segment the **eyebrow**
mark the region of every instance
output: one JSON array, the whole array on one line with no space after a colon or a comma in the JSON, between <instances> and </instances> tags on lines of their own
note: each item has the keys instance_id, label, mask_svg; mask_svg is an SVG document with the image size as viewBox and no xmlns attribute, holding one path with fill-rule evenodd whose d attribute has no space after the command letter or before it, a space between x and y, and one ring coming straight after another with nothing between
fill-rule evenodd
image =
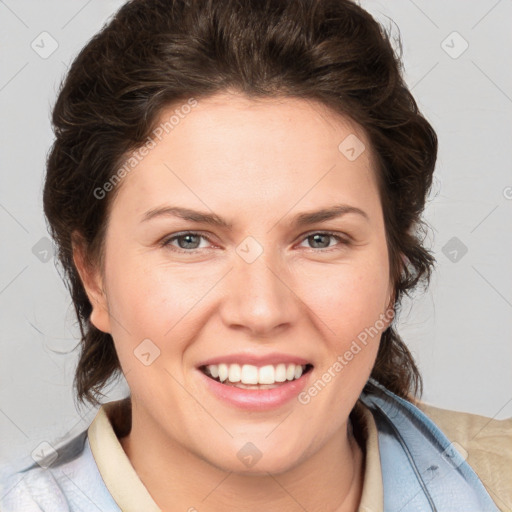
<instances>
[{"instance_id":1,"label":"eyebrow","mask_svg":"<svg viewBox=\"0 0 512 512\"><path fill-rule=\"evenodd\" d=\"M193 222L207 224L232 231L233 225L221 217L213 213L202 212L182 207L173 207L169 206L152 209L148 211L144 214L141 222L146 222L157 217L178 217L185 220ZM302 227L312 224L334 219L350 213L357 214L369 221L369 215L359 208L344 204L334 205L334 206L318 210L300 213L294 217L291 225L295 227Z\"/></svg>"}]
</instances>

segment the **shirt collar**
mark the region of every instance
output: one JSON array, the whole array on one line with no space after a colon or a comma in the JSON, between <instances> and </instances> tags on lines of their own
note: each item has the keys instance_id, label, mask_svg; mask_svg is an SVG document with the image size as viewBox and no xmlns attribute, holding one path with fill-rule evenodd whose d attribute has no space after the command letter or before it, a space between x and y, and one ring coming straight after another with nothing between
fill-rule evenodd
<instances>
[{"instance_id":1,"label":"shirt collar","mask_svg":"<svg viewBox=\"0 0 512 512\"><path fill-rule=\"evenodd\" d=\"M123 512L138 512L142 510L150 512L161 512L137 474L118 439L119 429L125 429L130 427L130 403L128 398L102 405L93 421L88 429L88 437L92 453L105 485L115 501Z\"/></svg>"}]
</instances>

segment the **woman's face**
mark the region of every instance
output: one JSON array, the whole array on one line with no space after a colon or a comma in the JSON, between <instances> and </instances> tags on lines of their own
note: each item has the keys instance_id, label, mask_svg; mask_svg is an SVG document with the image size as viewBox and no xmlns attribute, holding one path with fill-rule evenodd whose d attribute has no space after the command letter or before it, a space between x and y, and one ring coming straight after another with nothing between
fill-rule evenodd
<instances>
[{"instance_id":1,"label":"woman's face","mask_svg":"<svg viewBox=\"0 0 512 512\"><path fill-rule=\"evenodd\" d=\"M382 331L389 325L388 306L392 298L384 223L368 141L360 128L316 103L293 98L254 101L239 95L217 94L189 110L175 105L162 113L163 124L177 109L182 113L169 131L139 153L140 163L122 179L110 215L105 242L104 274L96 280L104 295L87 286L94 308L91 320L100 330L111 333L132 397L134 424L149 443L158 439L223 469L238 472L281 472L306 460L346 429L348 417L373 367ZM248 382L276 382L257 389L253 383L243 388L216 381L203 371L206 365L211 373ZM337 208L338 214L311 214ZM311 366L309 370L296 380L288 380Z\"/></svg>"}]
</instances>

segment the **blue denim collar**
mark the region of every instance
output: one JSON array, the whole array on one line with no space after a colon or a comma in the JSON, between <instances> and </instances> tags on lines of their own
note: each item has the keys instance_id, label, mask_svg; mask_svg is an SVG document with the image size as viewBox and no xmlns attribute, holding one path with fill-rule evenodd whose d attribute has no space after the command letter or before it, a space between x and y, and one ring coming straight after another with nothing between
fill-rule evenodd
<instances>
[{"instance_id":1,"label":"blue denim collar","mask_svg":"<svg viewBox=\"0 0 512 512\"><path fill-rule=\"evenodd\" d=\"M384 492L384 512L430 511L434 512L500 512L474 471L455 447L456 439L453 444L434 423L417 407L386 389L373 379L369 380L371 392L361 394L360 399L372 412L377 426Z\"/></svg>"}]
</instances>

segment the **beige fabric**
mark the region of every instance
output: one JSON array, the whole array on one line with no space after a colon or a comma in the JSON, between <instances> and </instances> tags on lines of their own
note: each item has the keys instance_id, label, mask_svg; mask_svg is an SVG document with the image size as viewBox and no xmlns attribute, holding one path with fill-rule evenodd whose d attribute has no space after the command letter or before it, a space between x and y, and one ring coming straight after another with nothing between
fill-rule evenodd
<instances>
[{"instance_id":1,"label":"beige fabric","mask_svg":"<svg viewBox=\"0 0 512 512\"><path fill-rule=\"evenodd\" d=\"M92 453L103 480L114 500L123 512L161 512L135 471L124 451L115 433L111 422L111 418L116 408L120 406L120 400L103 405L99 410L88 430L88 437Z\"/></svg>"},{"instance_id":2,"label":"beige fabric","mask_svg":"<svg viewBox=\"0 0 512 512\"><path fill-rule=\"evenodd\" d=\"M378 433L375 421L373 415L367 407L358 400L354 409L358 420L357 427L361 429L363 434L365 457L365 471L362 494L358 512L383 512L384 508L383 486L381 469L381 465L378 441Z\"/></svg>"},{"instance_id":3,"label":"beige fabric","mask_svg":"<svg viewBox=\"0 0 512 512\"><path fill-rule=\"evenodd\" d=\"M512 512L512 418L500 421L468 413L463 413L442 409L420 402L414 403L433 420L451 441L456 442L469 453L467 461L471 465L502 512ZM139 478L124 451L118 439L129 432L131 421L128 399L102 405L88 431L91 449L101 475L110 493L123 512L159 512L160 510ZM358 401L354 410L354 427L364 447L365 473L359 512L383 512L383 486L378 441L378 433L372 413L365 405Z\"/></svg>"},{"instance_id":4,"label":"beige fabric","mask_svg":"<svg viewBox=\"0 0 512 512\"><path fill-rule=\"evenodd\" d=\"M431 418L434 422L452 442L461 446L462 450L455 446L462 453L467 452L467 462L471 466L482 482L497 506L503 512L512 512L512 418L498 420L474 414L443 409L418 401L415 405Z\"/></svg>"}]
</instances>

